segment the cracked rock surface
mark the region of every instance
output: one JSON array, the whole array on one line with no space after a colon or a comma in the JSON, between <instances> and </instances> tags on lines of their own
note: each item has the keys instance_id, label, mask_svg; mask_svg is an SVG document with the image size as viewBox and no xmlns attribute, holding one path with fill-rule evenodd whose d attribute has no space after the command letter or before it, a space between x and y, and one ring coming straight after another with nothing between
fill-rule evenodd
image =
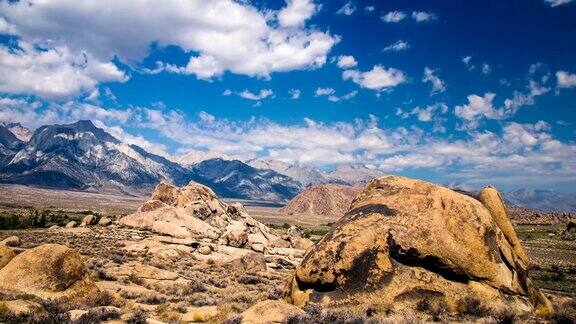
<instances>
[{"instance_id":1,"label":"cracked rock surface","mask_svg":"<svg viewBox=\"0 0 576 324\"><path fill-rule=\"evenodd\" d=\"M346 215L335 224L327 235L310 250L296 270L288 291L289 301L300 307L312 303L361 312L368 308L379 310L392 309L396 310L415 309L418 302L424 299L440 301L452 312L458 312L459 301L472 297L478 299L488 308L511 308L520 312L550 313L550 302L534 286L528 275L527 267L528 261L511 226L504 207L495 188L488 188L480 194L484 203L446 188L422 181L396 176L391 176L373 180L355 199Z\"/></svg>"}]
</instances>

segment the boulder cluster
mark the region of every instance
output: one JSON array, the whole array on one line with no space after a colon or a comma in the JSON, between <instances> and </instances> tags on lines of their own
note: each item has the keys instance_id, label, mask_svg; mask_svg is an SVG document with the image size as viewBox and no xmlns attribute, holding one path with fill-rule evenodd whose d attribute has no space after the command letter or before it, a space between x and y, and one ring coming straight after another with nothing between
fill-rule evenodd
<instances>
[{"instance_id":1,"label":"boulder cluster","mask_svg":"<svg viewBox=\"0 0 576 324\"><path fill-rule=\"evenodd\" d=\"M311 241L303 237L302 232L295 228L290 229L286 235L278 235L273 233L270 228L252 218L241 203L223 203L210 188L195 182L183 187L177 187L162 181L156 188L152 195L150 200L146 201L135 213L125 216L118 220L119 225L142 229L146 229L165 236L155 238L166 243L173 243L181 246L182 250L195 253L201 258L232 259L236 257L245 255L247 250L265 254L269 265L275 267L286 266L293 267L298 264L306 249L312 245ZM148 249L153 248L156 244L150 240L141 244L149 244Z\"/></svg>"},{"instance_id":2,"label":"boulder cluster","mask_svg":"<svg viewBox=\"0 0 576 324\"><path fill-rule=\"evenodd\" d=\"M427 182L395 176L374 179L355 199L346 215L337 222L326 236L309 250L296 270L288 292L288 301L299 307L312 304L363 312L369 309L378 311L416 309L423 304L441 304L450 312L466 312L466 300L475 300L490 309L509 309L519 313L536 311L543 316L552 311L550 302L534 285L528 275L528 258L511 224L501 197L496 189L487 187L481 191L478 199L473 198Z\"/></svg>"},{"instance_id":3,"label":"boulder cluster","mask_svg":"<svg viewBox=\"0 0 576 324\"><path fill-rule=\"evenodd\" d=\"M85 227L98 225L99 226L104 226L102 227L108 226L112 224L112 220L109 218L105 216L98 218L96 215L90 214L86 216L85 216L79 225L76 221L71 221L66 224L65 227L66 228ZM51 228L54 229L58 228L57 224Z\"/></svg>"}]
</instances>

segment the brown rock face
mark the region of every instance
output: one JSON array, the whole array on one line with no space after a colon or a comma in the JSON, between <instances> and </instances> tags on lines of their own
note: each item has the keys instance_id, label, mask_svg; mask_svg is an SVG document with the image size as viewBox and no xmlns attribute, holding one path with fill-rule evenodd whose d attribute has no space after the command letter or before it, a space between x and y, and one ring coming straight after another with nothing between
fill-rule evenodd
<instances>
[{"instance_id":1,"label":"brown rock face","mask_svg":"<svg viewBox=\"0 0 576 324\"><path fill-rule=\"evenodd\" d=\"M15 257L4 267L0 271L0 289L8 291L35 295L44 299L55 299L66 305L85 305L93 303L99 294L99 290L90 278L80 254L65 246L56 244L45 244L23 252Z\"/></svg>"},{"instance_id":2,"label":"brown rock face","mask_svg":"<svg viewBox=\"0 0 576 324\"><path fill-rule=\"evenodd\" d=\"M537 309L543 313L550 312L550 303L533 285L527 274L524 256L517 254L518 249L509 228L499 228L508 219L504 213L496 217L479 201L446 188L421 181L401 177L391 176L373 180L354 200L348 213L335 224L329 233L308 252L300 266L296 270L294 278L289 290L289 300L297 306L302 306L307 303L317 303L361 311L369 307L376 309L415 308L419 300L430 299L441 301L452 311L456 311L459 300L468 297L478 298L485 306L496 308L511 307L518 311L530 312Z\"/></svg>"},{"instance_id":3,"label":"brown rock face","mask_svg":"<svg viewBox=\"0 0 576 324\"><path fill-rule=\"evenodd\" d=\"M353 199L361 190L361 188L349 186L332 184L322 184L305 189L279 211L286 213L301 214L321 215L336 216L343 216L348 210Z\"/></svg>"}]
</instances>

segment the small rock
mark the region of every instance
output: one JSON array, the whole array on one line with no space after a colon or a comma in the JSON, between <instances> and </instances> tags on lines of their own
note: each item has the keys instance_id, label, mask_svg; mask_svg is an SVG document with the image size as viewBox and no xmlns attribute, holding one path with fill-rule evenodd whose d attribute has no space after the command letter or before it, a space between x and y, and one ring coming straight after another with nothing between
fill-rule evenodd
<instances>
[{"instance_id":1,"label":"small rock","mask_svg":"<svg viewBox=\"0 0 576 324\"><path fill-rule=\"evenodd\" d=\"M204 245L200 247L196 250L201 254L206 255L208 255L212 253L212 249L208 246Z\"/></svg>"},{"instance_id":2,"label":"small rock","mask_svg":"<svg viewBox=\"0 0 576 324\"><path fill-rule=\"evenodd\" d=\"M54 225L49 228L51 230L55 230L61 228L57 225Z\"/></svg>"},{"instance_id":3,"label":"small rock","mask_svg":"<svg viewBox=\"0 0 576 324\"><path fill-rule=\"evenodd\" d=\"M82 219L82 223L85 223L87 225L95 225L97 220L95 215L90 214L90 215L85 216L83 220Z\"/></svg>"},{"instance_id":4,"label":"small rock","mask_svg":"<svg viewBox=\"0 0 576 324\"><path fill-rule=\"evenodd\" d=\"M254 250L256 252L264 253L265 248L264 244L259 243L255 243L251 245L253 251Z\"/></svg>"},{"instance_id":5,"label":"small rock","mask_svg":"<svg viewBox=\"0 0 576 324\"><path fill-rule=\"evenodd\" d=\"M112 220L109 218L107 217L103 217L99 220L98 225L101 226L108 226L112 224Z\"/></svg>"},{"instance_id":6,"label":"small rock","mask_svg":"<svg viewBox=\"0 0 576 324\"><path fill-rule=\"evenodd\" d=\"M70 310L68 313L70 317L70 321L72 321L73 322L78 320L83 316L89 312L85 310L74 309L76 310Z\"/></svg>"},{"instance_id":7,"label":"small rock","mask_svg":"<svg viewBox=\"0 0 576 324\"><path fill-rule=\"evenodd\" d=\"M22 243L20 238L16 236L10 236L2 241L1 243L5 244L5 245L13 247L20 246L21 244Z\"/></svg>"},{"instance_id":8,"label":"small rock","mask_svg":"<svg viewBox=\"0 0 576 324\"><path fill-rule=\"evenodd\" d=\"M73 228L77 226L77 222L75 221L71 221L67 223L65 227L68 228Z\"/></svg>"},{"instance_id":9,"label":"small rock","mask_svg":"<svg viewBox=\"0 0 576 324\"><path fill-rule=\"evenodd\" d=\"M234 260L230 262L231 267L237 269L241 269L245 271L250 272L267 271L266 262L264 255L260 253L255 253L251 252L239 258Z\"/></svg>"}]
</instances>

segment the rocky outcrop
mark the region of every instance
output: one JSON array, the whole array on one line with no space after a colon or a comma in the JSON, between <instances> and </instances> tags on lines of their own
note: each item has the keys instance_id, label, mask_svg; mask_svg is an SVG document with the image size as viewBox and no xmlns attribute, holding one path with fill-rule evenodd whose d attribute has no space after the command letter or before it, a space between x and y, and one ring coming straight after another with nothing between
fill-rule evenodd
<instances>
[{"instance_id":1,"label":"rocky outcrop","mask_svg":"<svg viewBox=\"0 0 576 324\"><path fill-rule=\"evenodd\" d=\"M348 210L353 199L361 190L362 188L343 185L331 184L321 184L303 190L280 210L280 212L291 214L303 214L316 215L335 216L340 217L344 215Z\"/></svg>"},{"instance_id":2,"label":"rocky outcrop","mask_svg":"<svg viewBox=\"0 0 576 324\"><path fill-rule=\"evenodd\" d=\"M527 265L528 261L507 218L505 210L497 192L490 188L483 191L482 200L487 206L475 199L429 183L402 177L391 176L373 180L354 200L348 213L335 224L327 235L310 250L296 271L288 291L289 301L300 307L308 303L315 303L362 312L369 306L377 311L388 309L415 309L418 302L425 299L444 303L450 311L457 312L459 302L467 298L477 298L484 306L496 309L511 308L519 312L529 312L537 310L544 315L551 312L550 302L537 290L528 276Z\"/></svg>"},{"instance_id":3,"label":"rocky outcrop","mask_svg":"<svg viewBox=\"0 0 576 324\"><path fill-rule=\"evenodd\" d=\"M150 200L144 203L136 213L124 217L118 220L118 224L142 229L148 229L157 233L170 236L178 240L185 240L187 244L175 243L191 247L188 253L194 253L198 258L210 257L216 259L225 259L233 255L243 256L243 253L233 252L233 248L248 249L268 255L276 253L274 248L279 246L300 252L291 253L292 256L302 253L294 247L301 248L312 245L303 238L281 237L275 234L266 226L250 216L242 204L238 203L227 204L219 200L211 189L203 185L193 182L181 188L162 182L156 188ZM224 246L228 249L219 250L217 246ZM293 262L285 262L286 265L293 266ZM287 256L275 255L281 259Z\"/></svg>"},{"instance_id":4,"label":"rocky outcrop","mask_svg":"<svg viewBox=\"0 0 576 324\"><path fill-rule=\"evenodd\" d=\"M96 285L90 278L89 274L81 257L77 252L65 246L56 244L45 244L35 248L25 251L15 257L5 266L0 271L0 290L8 292L34 295L43 299L53 299L64 305L89 305L95 302L99 295L99 291Z\"/></svg>"}]
</instances>

